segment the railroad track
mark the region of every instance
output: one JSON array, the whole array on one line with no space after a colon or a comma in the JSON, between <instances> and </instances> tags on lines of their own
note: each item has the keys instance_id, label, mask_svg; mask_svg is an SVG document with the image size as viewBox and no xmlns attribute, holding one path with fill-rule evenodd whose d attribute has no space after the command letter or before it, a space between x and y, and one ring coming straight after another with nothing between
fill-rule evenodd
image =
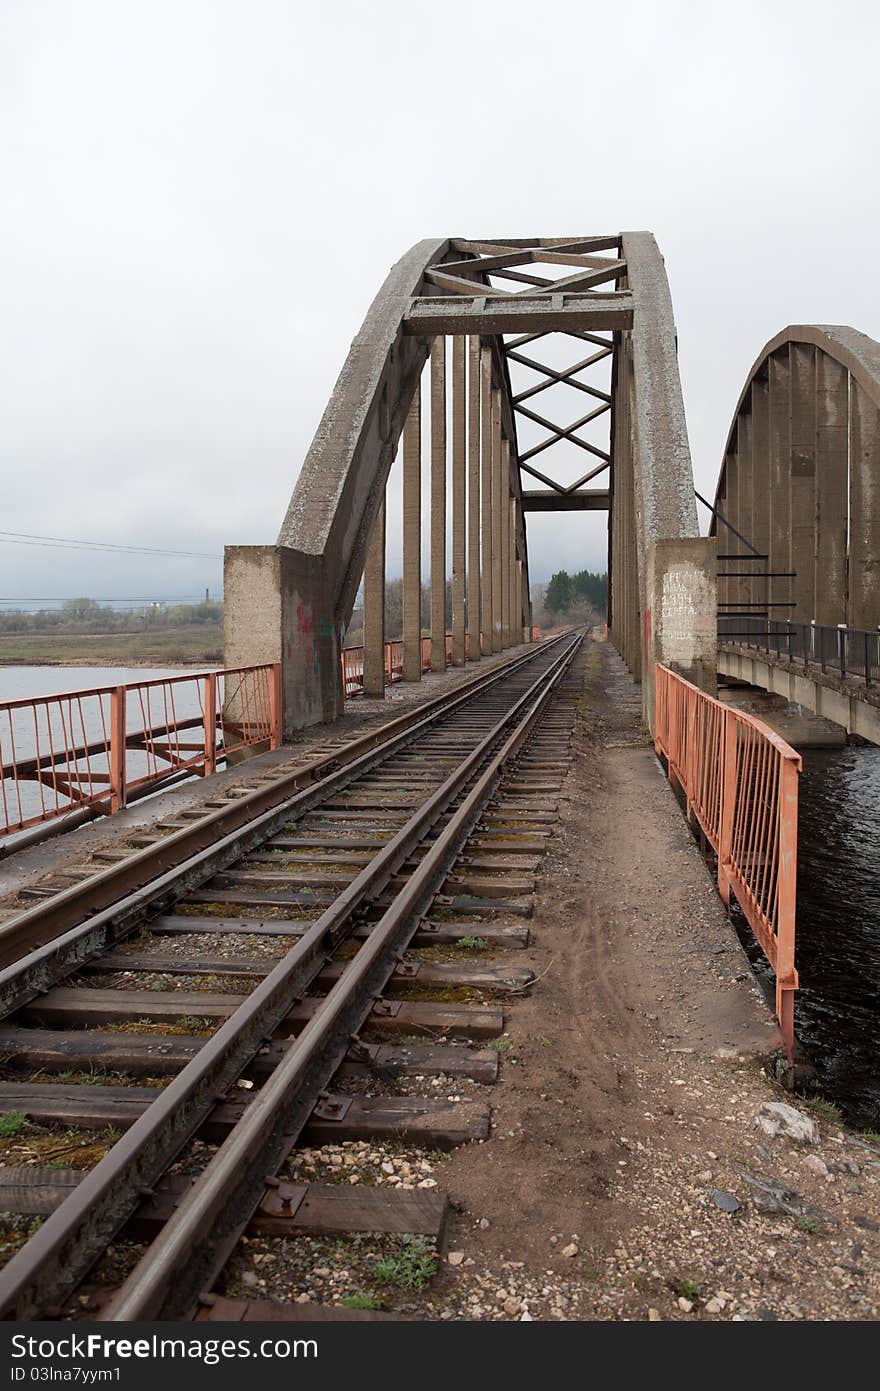
<instances>
[{"instance_id":1,"label":"railroad track","mask_svg":"<svg viewBox=\"0 0 880 1391\"><path fill-rule=\"evenodd\" d=\"M211 1293L243 1234L253 1229L293 1235L317 1222L320 1230L442 1231L443 1195L385 1192L359 1196L290 1184L279 1176L295 1145L356 1137L403 1136L443 1148L490 1134L487 1107L411 1095L375 1095L375 1079L439 1075L494 1081L499 1054L472 1045L501 1034L505 1018L493 996L528 986L529 970L455 958L455 945L525 946L538 861L553 826L570 719L551 704L581 642L568 633L385 726L215 809L27 910L1 928L0 1112L46 1127L119 1135L89 1171L27 1166L0 1168L0 1209L46 1219L0 1271L0 1309L7 1318L96 1317L116 1320L259 1316L243 1304ZM119 1232L138 1240L137 1257L113 1289L100 1281L101 1262ZM442 998L460 990L482 991L478 1005Z\"/></svg>"}]
</instances>

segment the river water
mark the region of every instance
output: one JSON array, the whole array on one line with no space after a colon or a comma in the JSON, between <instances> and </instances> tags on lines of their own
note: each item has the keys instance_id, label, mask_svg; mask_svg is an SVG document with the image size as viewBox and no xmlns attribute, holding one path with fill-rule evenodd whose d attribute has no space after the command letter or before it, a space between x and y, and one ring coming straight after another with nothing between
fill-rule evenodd
<instances>
[{"instance_id":1,"label":"river water","mask_svg":"<svg viewBox=\"0 0 880 1391\"><path fill-rule=\"evenodd\" d=\"M796 1009L796 1029L818 1071L822 1091L839 1105L850 1124L880 1131L880 747L848 745L840 749L806 749L799 791L797 962L801 983Z\"/></svg>"},{"instance_id":2,"label":"river water","mask_svg":"<svg viewBox=\"0 0 880 1391\"><path fill-rule=\"evenodd\" d=\"M42 753L49 747L50 725L52 745L57 749L104 740L109 724L109 698L89 697L71 707L28 707L12 711L2 710L2 703L55 694L147 682L167 676L187 677L187 669L108 667L57 667L45 666L0 666L0 792L0 825L14 825L18 819L39 815L44 805L52 806L54 798L35 782L13 783L8 771L15 763L35 756L38 743ZM200 683L186 679L174 686L173 712L166 707L163 688L128 699L127 726L129 733L159 725L171 714L183 720L200 714ZM128 757L129 778L148 772L147 759L133 750ZM92 761L95 771L106 771L106 758L98 756Z\"/></svg>"}]
</instances>

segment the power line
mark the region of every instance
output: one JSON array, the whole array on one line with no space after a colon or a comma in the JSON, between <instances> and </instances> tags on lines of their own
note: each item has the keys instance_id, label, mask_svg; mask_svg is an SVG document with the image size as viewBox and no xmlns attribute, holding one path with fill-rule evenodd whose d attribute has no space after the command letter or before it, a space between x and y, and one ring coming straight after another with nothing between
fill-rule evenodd
<instances>
[{"instance_id":1,"label":"power line","mask_svg":"<svg viewBox=\"0 0 880 1391\"><path fill-rule=\"evenodd\" d=\"M175 596L153 595L138 597L125 597L99 598L77 594L75 595L48 597L30 597L0 598L0 603L65 603L75 599L86 598L92 599L96 603L181 603L186 602L205 603L205 594L185 596Z\"/></svg>"},{"instance_id":2,"label":"power line","mask_svg":"<svg viewBox=\"0 0 880 1391\"><path fill-rule=\"evenodd\" d=\"M155 555L218 560L222 557L215 554L199 553L157 548L128 546L120 544L80 540L72 538L59 538L7 531L0 531L0 543L77 549L140 555Z\"/></svg>"}]
</instances>

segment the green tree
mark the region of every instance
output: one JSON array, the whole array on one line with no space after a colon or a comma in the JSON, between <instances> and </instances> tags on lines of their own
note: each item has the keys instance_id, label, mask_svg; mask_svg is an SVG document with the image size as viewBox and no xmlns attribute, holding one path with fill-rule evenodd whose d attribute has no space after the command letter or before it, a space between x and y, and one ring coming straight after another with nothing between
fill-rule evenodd
<instances>
[{"instance_id":1,"label":"green tree","mask_svg":"<svg viewBox=\"0 0 880 1391\"><path fill-rule=\"evenodd\" d=\"M571 606L574 597L572 580L567 571L563 570L554 574L548 584L544 602L547 610L553 614L559 614L567 611Z\"/></svg>"},{"instance_id":2,"label":"green tree","mask_svg":"<svg viewBox=\"0 0 880 1391\"><path fill-rule=\"evenodd\" d=\"M94 599L86 597L80 597L65 601L62 611L66 618L79 621L97 618L99 611L99 606Z\"/></svg>"}]
</instances>

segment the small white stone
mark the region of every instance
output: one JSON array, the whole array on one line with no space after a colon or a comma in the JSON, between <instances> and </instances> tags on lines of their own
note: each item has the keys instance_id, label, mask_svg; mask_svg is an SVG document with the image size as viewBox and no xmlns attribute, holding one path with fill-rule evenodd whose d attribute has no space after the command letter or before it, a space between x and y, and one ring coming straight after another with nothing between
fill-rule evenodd
<instances>
[{"instance_id":1,"label":"small white stone","mask_svg":"<svg viewBox=\"0 0 880 1391\"><path fill-rule=\"evenodd\" d=\"M807 1143L816 1143L819 1138L819 1127L814 1119L786 1103L780 1102L765 1102L754 1119L754 1125L772 1138L780 1134L787 1138Z\"/></svg>"},{"instance_id":2,"label":"small white stone","mask_svg":"<svg viewBox=\"0 0 880 1391\"><path fill-rule=\"evenodd\" d=\"M447 1260L448 1264L454 1267L460 1266L464 1259L464 1253L461 1251L450 1251L447 1256Z\"/></svg>"},{"instance_id":3,"label":"small white stone","mask_svg":"<svg viewBox=\"0 0 880 1391\"><path fill-rule=\"evenodd\" d=\"M685 1297L679 1297L677 1301L678 1306L684 1313L690 1313L693 1308L693 1302Z\"/></svg>"},{"instance_id":4,"label":"small white stone","mask_svg":"<svg viewBox=\"0 0 880 1391\"><path fill-rule=\"evenodd\" d=\"M579 1249L577 1245L573 1243L571 1243L563 1248L562 1247L561 1255L566 1258L573 1258L578 1255Z\"/></svg>"}]
</instances>

